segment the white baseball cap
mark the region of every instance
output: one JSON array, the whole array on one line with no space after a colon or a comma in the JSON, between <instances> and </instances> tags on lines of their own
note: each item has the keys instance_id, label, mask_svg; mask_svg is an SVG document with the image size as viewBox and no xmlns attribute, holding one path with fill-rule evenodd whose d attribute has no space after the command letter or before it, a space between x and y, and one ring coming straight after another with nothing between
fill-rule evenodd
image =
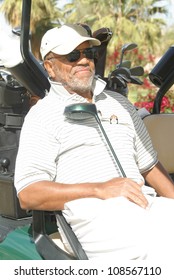
<instances>
[{"instance_id":1,"label":"white baseball cap","mask_svg":"<svg viewBox=\"0 0 174 280\"><path fill-rule=\"evenodd\" d=\"M86 41L90 41L93 47L94 46L98 46L102 43L99 40L91 37L90 36L85 28L78 24L65 24L60 27L56 27L49 30L45 33L41 41L40 54L41 52L42 60L50 51L52 52L59 55L64 55L68 54L74 50L77 46Z\"/></svg>"}]
</instances>

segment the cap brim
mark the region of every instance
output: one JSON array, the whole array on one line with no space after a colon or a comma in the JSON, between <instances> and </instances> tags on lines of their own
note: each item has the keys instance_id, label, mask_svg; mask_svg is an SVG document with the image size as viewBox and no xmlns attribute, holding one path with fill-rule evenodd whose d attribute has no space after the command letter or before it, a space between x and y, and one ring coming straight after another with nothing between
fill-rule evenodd
<instances>
[{"instance_id":1,"label":"cap brim","mask_svg":"<svg viewBox=\"0 0 174 280\"><path fill-rule=\"evenodd\" d=\"M74 50L78 46L84 42L89 41L92 45L93 46L97 46L101 45L101 43L98 39L87 37L82 37L84 38L80 38L82 39L77 41L71 42L71 44L68 43L63 46L61 45L60 47L60 45L52 49L51 52L52 52L59 55L64 55L68 54Z\"/></svg>"}]
</instances>

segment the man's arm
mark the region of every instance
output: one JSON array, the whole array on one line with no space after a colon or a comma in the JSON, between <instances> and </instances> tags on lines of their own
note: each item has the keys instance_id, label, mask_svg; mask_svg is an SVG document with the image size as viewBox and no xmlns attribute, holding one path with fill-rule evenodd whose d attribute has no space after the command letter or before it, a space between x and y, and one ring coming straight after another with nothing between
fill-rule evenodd
<instances>
[{"instance_id":1,"label":"man's arm","mask_svg":"<svg viewBox=\"0 0 174 280\"><path fill-rule=\"evenodd\" d=\"M141 188L143 182L139 184L135 182L128 178L114 178L108 181L99 183L66 184L63 184L55 182L47 181L41 181L31 184L20 191L18 195L21 207L25 209L40 210L48 210L46 211L60 210L64 209L64 204L69 201L82 198L94 198L105 199L122 196L126 197L126 198L144 208L146 208L148 204L147 200L143 194Z\"/></svg>"},{"instance_id":2,"label":"man's arm","mask_svg":"<svg viewBox=\"0 0 174 280\"><path fill-rule=\"evenodd\" d=\"M170 198L174 198L174 183L167 172L164 168L160 162L158 162L152 169L147 172L143 174L142 174L144 178L149 185L155 189L158 195Z\"/></svg>"}]
</instances>

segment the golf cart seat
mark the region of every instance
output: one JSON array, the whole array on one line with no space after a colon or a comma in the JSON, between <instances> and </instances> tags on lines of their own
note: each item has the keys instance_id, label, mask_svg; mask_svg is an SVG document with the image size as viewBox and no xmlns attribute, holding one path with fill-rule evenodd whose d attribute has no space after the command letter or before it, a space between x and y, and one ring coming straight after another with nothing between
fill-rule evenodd
<instances>
[{"instance_id":1,"label":"golf cart seat","mask_svg":"<svg viewBox=\"0 0 174 280\"><path fill-rule=\"evenodd\" d=\"M154 147L158 153L158 156L160 161L168 172L173 178L174 180L174 114L172 113L168 113L162 114L150 114L146 116L143 120L151 137Z\"/></svg>"}]
</instances>

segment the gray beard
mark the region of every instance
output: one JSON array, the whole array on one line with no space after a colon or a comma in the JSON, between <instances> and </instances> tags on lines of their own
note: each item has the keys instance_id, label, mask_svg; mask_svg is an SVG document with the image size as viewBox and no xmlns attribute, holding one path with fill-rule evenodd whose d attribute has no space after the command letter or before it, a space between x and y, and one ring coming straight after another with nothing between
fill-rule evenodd
<instances>
[{"instance_id":1,"label":"gray beard","mask_svg":"<svg viewBox=\"0 0 174 280\"><path fill-rule=\"evenodd\" d=\"M87 81L82 81L78 79L75 79L71 81L71 82L67 84L68 87L71 91L79 93L77 92L79 92L83 93L91 91L93 81L94 77L94 75L92 75L90 79Z\"/></svg>"},{"instance_id":2,"label":"gray beard","mask_svg":"<svg viewBox=\"0 0 174 280\"><path fill-rule=\"evenodd\" d=\"M90 78L85 80L81 80L78 78L74 77L67 82L68 81L65 81L63 77L59 71L59 69L56 69L58 79L56 81L62 84L70 93L74 93L81 94L89 93L90 90L91 92L92 87L93 79L94 81L95 72L93 72L91 73L91 77L88 77Z\"/></svg>"}]
</instances>

